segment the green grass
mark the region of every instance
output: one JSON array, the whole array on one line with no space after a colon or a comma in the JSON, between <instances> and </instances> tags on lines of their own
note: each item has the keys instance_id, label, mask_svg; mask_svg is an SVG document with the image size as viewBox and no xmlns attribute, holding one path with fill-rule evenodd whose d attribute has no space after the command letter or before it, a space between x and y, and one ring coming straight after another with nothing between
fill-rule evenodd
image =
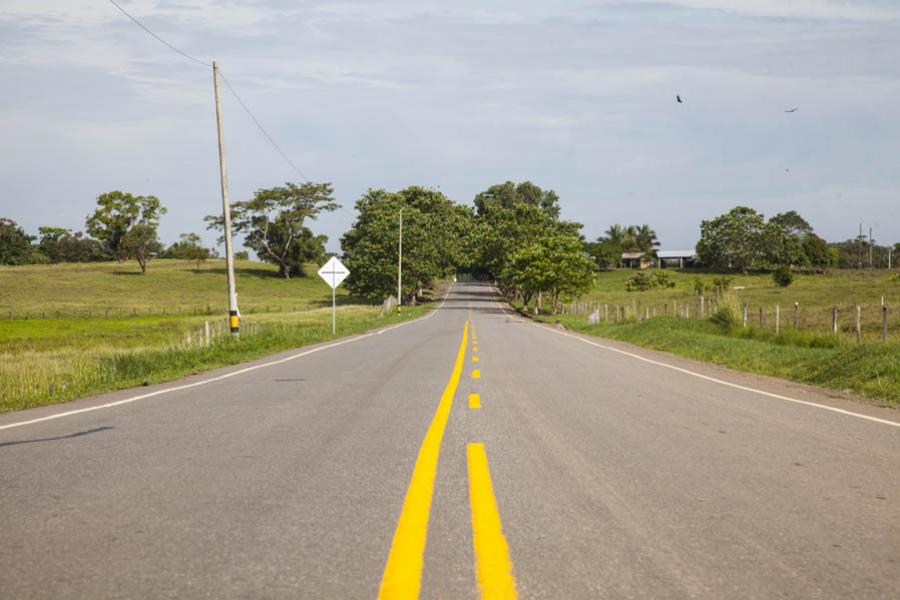
<instances>
[{"instance_id":1,"label":"green grass","mask_svg":"<svg viewBox=\"0 0 900 600\"><path fill-rule=\"evenodd\" d=\"M833 306L838 308L839 330L848 338L854 338L855 305L861 305L864 337L873 341L881 336L881 298L889 307L889 329L895 337L900 338L900 280L896 276L896 271L889 272L885 270L863 271L836 270L826 274L797 274L793 284L785 288L777 287L769 274L735 275L731 300L739 307L741 303L748 303L748 324L759 327L759 309L763 308L765 329L774 330L776 304L780 306L782 329L792 324L794 303L799 302L800 328L806 331L822 333L831 331ZM579 300L584 303L630 306L632 311L639 306L642 314L646 307L656 308L658 315L662 315L666 304L670 311L673 303L694 302L694 280L699 277L712 291L706 294L715 298L714 279L720 275L688 271L664 270L676 284L674 288L658 288L642 292L629 292L625 290L625 282L636 271L625 269L599 273L594 288ZM696 304L691 308L696 312Z\"/></svg>"},{"instance_id":2,"label":"green grass","mask_svg":"<svg viewBox=\"0 0 900 600\"><path fill-rule=\"evenodd\" d=\"M223 260L210 260L195 271L193 263L174 260L155 260L150 263L147 274L142 276L135 262L38 265L0 268L0 320L42 318L71 317L87 318L185 314L225 314L227 310L226 270ZM307 266L308 276L282 280L273 265L250 261L237 261L235 273L240 307L244 315L259 312L290 311L331 305L331 290L316 274L317 266ZM338 301L344 303L354 302L343 288L338 288Z\"/></svg>"},{"instance_id":3,"label":"green grass","mask_svg":"<svg viewBox=\"0 0 900 600\"><path fill-rule=\"evenodd\" d=\"M309 277L281 280L271 265L239 260L235 274L244 329L239 341L226 336L208 348L188 347L185 339L207 321L223 318L227 312L226 275L222 261L211 261L195 273L193 265L182 261L162 260L152 262L146 276L139 275L136 265L112 263L0 267L0 412L51 404L106 391L156 383L263 356L278 351L331 339L331 289L315 275L315 265L308 266ZM361 305L339 287L338 336L354 333L423 315L428 306L411 307L399 315L381 316L379 307Z\"/></svg>"},{"instance_id":4,"label":"green grass","mask_svg":"<svg viewBox=\"0 0 900 600\"><path fill-rule=\"evenodd\" d=\"M623 341L725 366L734 369L782 378L809 384L842 390L848 390L893 406L900 404L900 343L866 343L858 345L834 335L790 331L780 334L737 328L729 332L707 320L686 320L658 317L638 322L587 324L585 317L565 315L557 317L541 317L542 321L558 319L568 328L576 331Z\"/></svg>"}]
</instances>

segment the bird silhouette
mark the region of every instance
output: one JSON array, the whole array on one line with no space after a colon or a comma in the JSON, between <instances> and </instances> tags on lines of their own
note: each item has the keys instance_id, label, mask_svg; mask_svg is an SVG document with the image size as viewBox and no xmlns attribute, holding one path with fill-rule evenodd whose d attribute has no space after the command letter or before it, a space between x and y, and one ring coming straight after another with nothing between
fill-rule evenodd
<instances>
[{"instance_id":1,"label":"bird silhouette","mask_svg":"<svg viewBox=\"0 0 900 600\"><path fill-rule=\"evenodd\" d=\"M678 103L683 103L682 99L681 99L680 95L676 95L676 99Z\"/></svg>"},{"instance_id":2,"label":"bird silhouette","mask_svg":"<svg viewBox=\"0 0 900 600\"><path fill-rule=\"evenodd\" d=\"M786 113L793 113L800 109L798 108L800 107L796 107L791 109L785 110Z\"/></svg>"}]
</instances>

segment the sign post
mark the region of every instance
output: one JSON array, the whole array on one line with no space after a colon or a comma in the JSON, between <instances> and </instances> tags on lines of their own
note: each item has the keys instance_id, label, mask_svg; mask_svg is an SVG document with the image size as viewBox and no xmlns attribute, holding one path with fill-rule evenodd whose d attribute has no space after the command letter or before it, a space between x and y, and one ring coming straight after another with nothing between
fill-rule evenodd
<instances>
[{"instance_id":1,"label":"sign post","mask_svg":"<svg viewBox=\"0 0 900 600\"><path fill-rule=\"evenodd\" d=\"M349 274L349 270L345 267L337 257L332 257L328 262L319 269L318 274L332 289L332 306L333 310L332 319L332 334L336 335L336 289Z\"/></svg>"}]
</instances>

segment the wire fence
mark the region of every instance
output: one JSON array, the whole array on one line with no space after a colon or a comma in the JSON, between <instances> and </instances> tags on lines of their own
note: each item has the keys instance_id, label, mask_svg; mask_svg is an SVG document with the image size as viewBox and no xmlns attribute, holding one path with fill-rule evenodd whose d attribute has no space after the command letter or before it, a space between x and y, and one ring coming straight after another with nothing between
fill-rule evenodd
<instances>
[{"instance_id":1,"label":"wire fence","mask_svg":"<svg viewBox=\"0 0 900 600\"><path fill-rule=\"evenodd\" d=\"M777 334L793 330L821 334L829 334L851 338L858 342L875 339L887 342L900 332L900 312L882 301L878 303L841 303L830 306L816 305L807 305L796 302L787 305L744 302L726 302L714 297L696 296L679 301L646 303L636 299L630 303L620 304L589 302L572 302L561 306L561 314L588 317L588 324L638 322L660 317L676 319L708 319L727 306L740 327L760 329Z\"/></svg>"}]
</instances>

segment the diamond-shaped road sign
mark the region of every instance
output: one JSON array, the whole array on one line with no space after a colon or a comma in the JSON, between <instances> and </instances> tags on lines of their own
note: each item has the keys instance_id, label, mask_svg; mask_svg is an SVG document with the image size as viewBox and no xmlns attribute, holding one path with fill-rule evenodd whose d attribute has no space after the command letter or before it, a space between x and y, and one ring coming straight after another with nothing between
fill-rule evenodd
<instances>
[{"instance_id":1,"label":"diamond-shaped road sign","mask_svg":"<svg viewBox=\"0 0 900 600\"><path fill-rule=\"evenodd\" d=\"M345 267L337 257L332 257L328 262L319 269L318 274L332 289L336 289L349 274L349 270Z\"/></svg>"}]
</instances>

